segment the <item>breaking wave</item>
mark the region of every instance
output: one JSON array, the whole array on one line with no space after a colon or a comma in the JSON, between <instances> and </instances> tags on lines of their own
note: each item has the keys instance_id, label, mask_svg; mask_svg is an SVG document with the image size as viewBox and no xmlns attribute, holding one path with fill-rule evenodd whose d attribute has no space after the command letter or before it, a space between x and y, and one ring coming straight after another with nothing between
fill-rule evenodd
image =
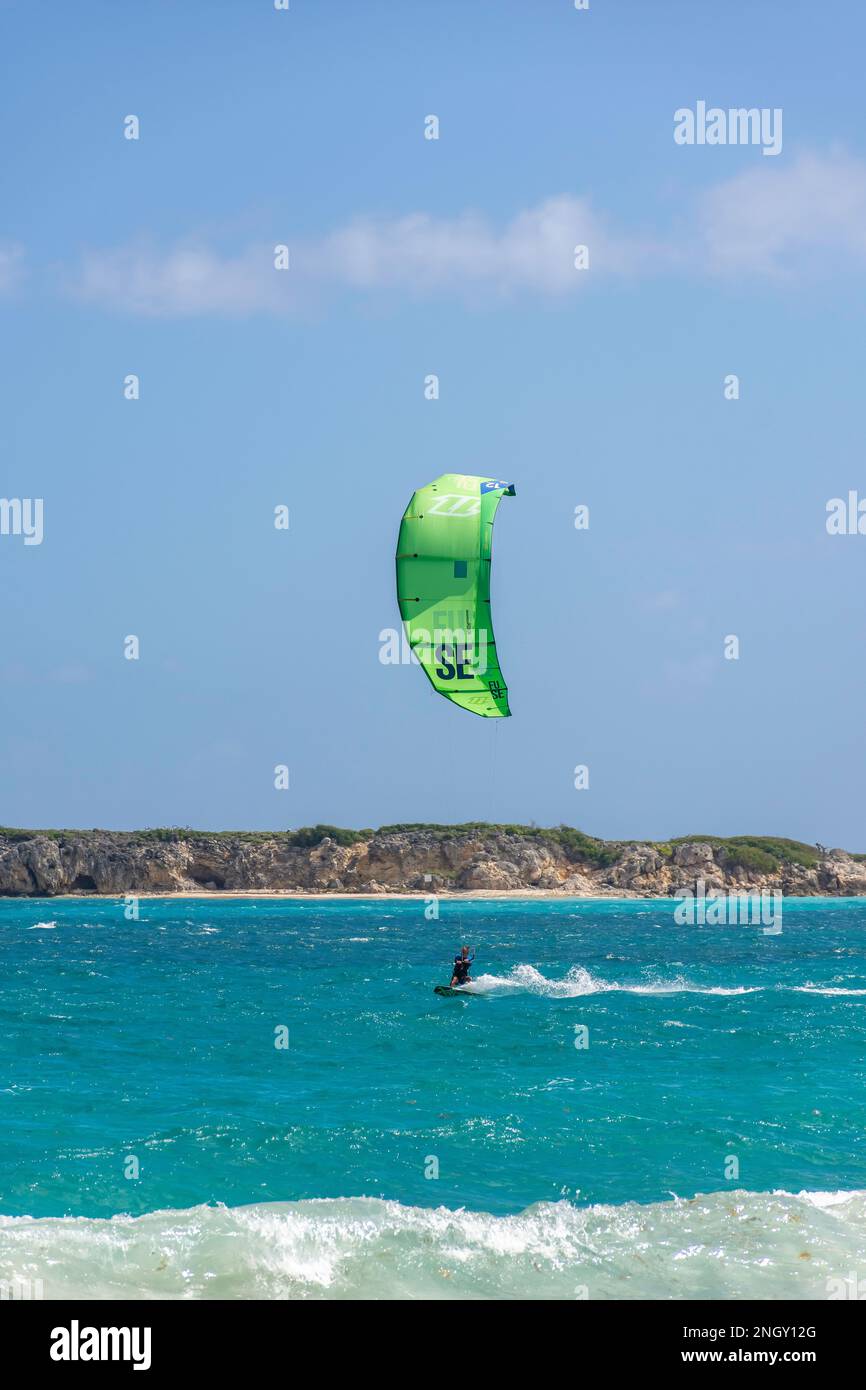
<instances>
[{"instance_id":1,"label":"breaking wave","mask_svg":"<svg viewBox=\"0 0 866 1390\"><path fill-rule=\"evenodd\" d=\"M513 1216L415 1207L373 1198L327 1199L232 1208L204 1206L110 1219L0 1217L0 1281L8 1288L41 1280L46 1299L594 1299L689 1298L826 1299L866 1256L866 1192L753 1193L734 1191L656 1203L576 1207L566 1202L536 1204Z\"/></svg>"}]
</instances>

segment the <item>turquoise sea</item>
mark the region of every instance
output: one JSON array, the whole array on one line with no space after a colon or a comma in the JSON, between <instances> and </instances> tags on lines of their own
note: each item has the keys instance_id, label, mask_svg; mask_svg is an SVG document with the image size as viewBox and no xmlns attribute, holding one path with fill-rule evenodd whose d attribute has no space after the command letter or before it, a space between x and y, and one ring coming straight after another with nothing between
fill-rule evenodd
<instances>
[{"instance_id":1,"label":"turquoise sea","mask_svg":"<svg viewBox=\"0 0 866 1390\"><path fill-rule=\"evenodd\" d=\"M142 899L139 921L126 920L121 900L57 899L0 901L0 1282L41 1281L45 1297L496 1298L839 1297L840 1281L866 1277L866 903L859 900L786 900L779 936L753 926L679 926L672 901L442 901L439 920L428 920L421 900ZM433 994L462 940L477 948L472 998L440 999Z\"/></svg>"}]
</instances>

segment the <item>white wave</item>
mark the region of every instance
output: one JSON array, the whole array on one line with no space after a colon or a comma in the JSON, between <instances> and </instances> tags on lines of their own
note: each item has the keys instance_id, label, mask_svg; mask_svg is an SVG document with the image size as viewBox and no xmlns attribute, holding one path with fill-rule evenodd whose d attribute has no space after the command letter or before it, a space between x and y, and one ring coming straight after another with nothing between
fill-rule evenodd
<instances>
[{"instance_id":1,"label":"white wave","mask_svg":"<svg viewBox=\"0 0 866 1390\"><path fill-rule=\"evenodd\" d=\"M794 987L795 992L801 992L811 994L817 994L825 996L866 996L866 989L847 988L837 987L824 987L808 984L803 986Z\"/></svg>"},{"instance_id":2,"label":"white wave","mask_svg":"<svg viewBox=\"0 0 866 1390\"><path fill-rule=\"evenodd\" d=\"M622 986L626 992L648 995L668 995L680 993L693 993L720 996L733 996L761 992L761 986L735 986L731 987L717 986L700 986L691 984L681 979L677 979L671 982L655 981L646 985Z\"/></svg>"},{"instance_id":3,"label":"white wave","mask_svg":"<svg viewBox=\"0 0 866 1390\"><path fill-rule=\"evenodd\" d=\"M721 996L746 994L760 991L761 986L705 986L693 984L679 977L667 981L659 979L637 984L623 984L598 978L584 967L572 966L561 979L547 978L531 965L522 964L514 967L507 976L484 974L474 978L469 992L490 995L504 995L522 992L555 998L579 997L598 993L621 992L639 995L670 995L680 993L692 993Z\"/></svg>"},{"instance_id":4,"label":"white wave","mask_svg":"<svg viewBox=\"0 0 866 1390\"><path fill-rule=\"evenodd\" d=\"M27 928L29 930L43 930L56 929L58 925L57 920L47 922L41 922L34 924Z\"/></svg>"},{"instance_id":5,"label":"white wave","mask_svg":"<svg viewBox=\"0 0 866 1390\"><path fill-rule=\"evenodd\" d=\"M751 1193L734 1190L657 1203L576 1207L565 1201L537 1204L516 1215L418 1208L373 1198L331 1199L230 1208L203 1206L107 1219L0 1217L0 1280L8 1287L40 1279L47 1299L581 1299L827 1299L833 1285L866 1260L866 1192Z\"/></svg>"},{"instance_id":6,"label":"white wave","mask_svg":"<svg viewBox=\"0 0 866 1390\"><path fill-rule=\"evenodd\" d=\"M864 1195L849 1191L802 1191L797 1194L798 1198L816 1207L825 1209L846 1204L853 1196ZM789 1194L782 1190L772 1195L788 1196Z\"/></svg>"},{"instance_id":7,"label":"white wave","mask_svg":"<svg viewBox=\"0 0 866 1390\"><path fill-rule=\"evenodd\" d=\"M598 981L585 968L573 966L562 979L547 979L532 965L522 964L513 967L509 975L503 976L484 974L476 977L472 982L472 992L482 994L532 993L549 997L575 997L617 987Z\"/></svg>"}]
</instances>

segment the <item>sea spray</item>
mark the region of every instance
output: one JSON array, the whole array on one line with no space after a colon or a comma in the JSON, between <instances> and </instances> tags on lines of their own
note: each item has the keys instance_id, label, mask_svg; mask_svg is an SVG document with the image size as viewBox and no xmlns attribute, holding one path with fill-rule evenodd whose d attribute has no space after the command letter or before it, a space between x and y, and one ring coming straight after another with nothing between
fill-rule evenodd
<instances>
[{"instance_id":1,"label":"sea spray","mask_svg":"<svg viewBox=\"0 0 866 1390\"><path fill-rule=\"evenodd\" d=\"M44 1268L46 1298L138 1299L589 1299L692 1298L828 1299L863 1262L866 1242L866 1193L752 1193L734 1190L646 1205L576 1207L566 1202L540 1203L512 1216L403 1206L395 1201L353 1198L231 1208L205 1207L108 1220L0 1218L0 1278L14 1281L24 1269Z\"/></svg>"}]
</instances>

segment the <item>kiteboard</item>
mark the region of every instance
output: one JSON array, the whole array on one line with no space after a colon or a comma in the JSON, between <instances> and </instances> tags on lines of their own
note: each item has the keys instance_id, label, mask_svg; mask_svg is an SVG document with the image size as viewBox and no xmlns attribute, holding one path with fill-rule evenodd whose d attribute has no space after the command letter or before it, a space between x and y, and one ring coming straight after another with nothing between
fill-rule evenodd
<instances>
[{"instance_id":1,"label":"kiteboard","mask_svg":"<svg viewBox=\"0 0 866 1390\"><path fill-rule=\"evenodd\" d=\"M458 996L459 997L472 997L472 992L463 987L456 988L449 986L439 985L434 988L434 993L441 996L448 997Z\"/></svg>"}]
</instances>

